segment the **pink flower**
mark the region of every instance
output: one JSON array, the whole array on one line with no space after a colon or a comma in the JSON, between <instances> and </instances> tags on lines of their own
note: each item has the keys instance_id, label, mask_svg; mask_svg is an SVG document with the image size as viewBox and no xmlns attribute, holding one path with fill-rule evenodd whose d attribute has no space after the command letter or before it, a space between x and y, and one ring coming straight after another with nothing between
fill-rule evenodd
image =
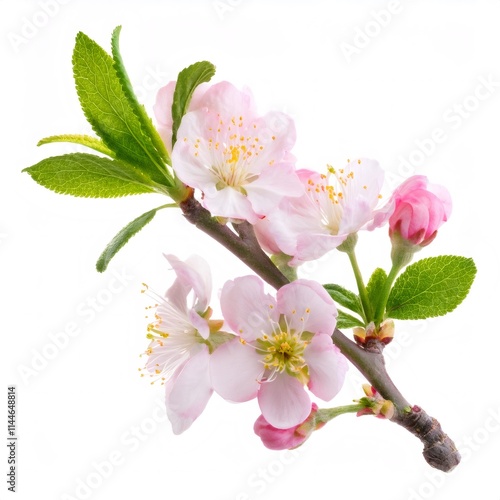
<instances>
[{"instance_id":1,"label":"pink flower","mask_svg":"<svg viewBox=\"0 0 500 500\"><path fill-rule=\"evenodd\" d=\"M211 292L211 278L208 264L200 257L192 256L184 262L172 255L165 255L178 277L163 297L157 297L159 301L155 316L156 320L148 326L148 337L151 341L146 351L148 358L146 366L152 377L160 378L166 384L166 406L167 414L175 434L179 434L186 430L203 411L213 391L210 383L209 368L209 348L204 342L208 337L210 332L208 319L210 312L208 305ZM192 303L188 305L188 298L192 294Z\"/></svg>"},{"instance_id":2,"label":"pink flower","mask_svg":"<svg viewBox=\"0 0 500 500\"><path fill-rule=\"evenodd\" d=\"M417 175L409 178L396 189L390 201L389 233L391 238L399 237L413 245L417 245L421 247L428 245L435 237L440 226L449 218L451 211L451 198L449 192L442 186L429 183L426 176Z\"/></svg>"},{"instance_id":3,"label":"pink flower","mask_svg":"<svg viewBox=\"0 0 500 500\"><path fill-rule=\"evenodd\" d=\"M316 414L319 406L312 402L311 412L305 421L293 427L286 429L278 429L267 422L263 415L259 416L254 425L254 432L259 436L266 447L273 450L280 450L296 448L301 445L307 440L314 430L318 429L326 424L323 422L316 423Z\"/></svg>"},{"instance_id":4,"label":"pink flower","mask_svg":"<svg viewBox=\"0 0 500 500\"><path fill-rule=\"evenodd\" d=\"M176 81L172 81L158 91L155 104L154 103L153 109L158 126L158 131L170 155L172 152L172 129L173 125L172 110L173 95L175 90ZM202 84L195 89L189 105L189 112L200 108L201 99L208 87L206 84Z\"/></svg>"},{"instance_id":5,"label":"pink flower","mask_svg":"<svg viewBox=\"0 0 500 500\"><path fill-rule=\"evenodd\" d=\"M183 117L172 154L172 165L180 181L203 192L203 205L215 216L246 220L253 224L272 210L284 196L299 196L303 190L295 172L290 151L295 141L295 130L293 120L283 113L271 112L262 117L258 117L252 95L247 91L240 91L228 82L222 82L209 88L200 98L195 107Z\"/></svg>"},{"instance_id":6,"label":"pink flower","mask_svg":"<svg viewBox=\"0 0 500 500\"><path fill-rule=\"evenodd\" d=\"M315 282L306 280L298 280L284 286L277 292L276 299L264 293L263 282L255 276L246 276L227 282L222 289L221 306L226 323L240 336L224 344L211 355L210 365L213 388L225 399L235 402L244 402L256 397L265 420L278 429L286 429L296 426L305 420L311 411L311 401L303 386L322 399L328 401L336 395L342 386L347 368L346 360L332 341L330 336L335 328L337 312L334 303L322 286Z\"/></svg>"},{"instance_id":7,"label":"pink flower","mask_svg":"<svg viewBox=\"0 0 500 500\"><path fill-rule=\"evenodd\" d=\"M365 228L373 228L374 210L380 198L380 192L385 174L376 161L365 159L349 161L345 168L339 169L329 167L327 175L307 170L299 170L298 174L305 188L305 194L299 199L285 199L276 210L264 220L256 225L256 233L264 248L274 250L278 247L282 252L293 257L289 265L298 265L306 261L317 259L326 253L342 244L349 235Z\"/></svg>"}]
</instances>

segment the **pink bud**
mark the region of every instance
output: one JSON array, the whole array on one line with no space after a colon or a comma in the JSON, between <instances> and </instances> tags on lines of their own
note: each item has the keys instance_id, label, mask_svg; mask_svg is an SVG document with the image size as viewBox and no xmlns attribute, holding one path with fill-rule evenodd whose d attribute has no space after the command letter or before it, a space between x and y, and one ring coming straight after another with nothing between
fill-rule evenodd
<instances>
[{"instance_id":1,"label":"pink bud","mask_svg":"<svg viewBox=\"0 0 500 500\"><path fill-rule=\"evenodd\" d=\"M391 200L394 208L389 220L389 233L392 239L400 238L413 245L417 245L421 247L428 245L435 237L440 226L448 219L451 212L451 199L447 190L439 185L430 184L425 176L418 175L409 178L396 189Z\"/></svg>"},{"instance_id":2,"label":"pink bud","mask_svg":"<svg viewBox=\"0 0 500 500\"><path fill-rule=\"evenodd\" d=\"M274 427L266 421L261 414L254 424L254 432L259 436L266 447L273 450L280 450L296 448L301 445L307 440L314 430L318 429L323 426L322 422L316 426L315 417L318 407L315 403L312 403L311 413L304 422L296 426L286 429L279 429Z\"/></svg>"}]
</instances>

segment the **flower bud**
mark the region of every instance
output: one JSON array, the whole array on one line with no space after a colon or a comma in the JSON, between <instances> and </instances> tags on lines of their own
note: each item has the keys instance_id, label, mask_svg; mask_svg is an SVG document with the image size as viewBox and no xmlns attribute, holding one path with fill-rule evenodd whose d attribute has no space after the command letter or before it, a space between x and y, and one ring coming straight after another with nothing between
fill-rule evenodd
<instances>
[{"instance_id":1,"label":"flower bud","mask_svg":"<svg viewBox=\"0 0 500 500\"><path fill-rule=\"evenodd\" d=\"M374 415L378 418L386 419L390 419L394 416L395 408L391 400L385 400L374 387L368 384L363 384L362 388L366 396L357 401L365 406L357 412L357 416L370 415Z\"/></svg>"},{"instance_id":2,"label":"flower bud","mask_svg":"<svg viewBox=\"0 0 500 500\"><path fill-rule=\"evenodd\" d=\"M379 330L377 334L378 339L385 344L387 344L391 342L394 336L395 327L393 319L385 319L380 325Z\"/></svg>"},{"instance_id":3,"label":"flower bud","mask_svg":"<svg viewBox=\"0 0 500 500\"><path fill-rule=\"evenodd\" d=\"M414 252L431 243L436 236L439 228L449 218L451 211L451 198L447 190L440 185L430 184L425 176L417 175L409 178L396 189L390 201L391 209L391 214L389 218L389 234L393 244L392 261L402 267L411 261Z\"/></svg>"},{"instance_id":4,"label":"flower bud","mask_svg":"<svg viewBox=\"0 0 500 500\"><path fill-rule=\"evenodd\" d=\"M316 422L316 414L318 410L318 406L312 402L311 412L305 421L296 426L286 429L279 429L273 426L266 421L263 415L259 416L254 425L254 432L259 436L266 447L273 450L280 450L297 448L307 440L314 430L321 428L326 422Z\"/></svg>"},{"instance_id":5,"label":"flower bud","mask_svg":"<svg viewBox=\"0 0 500 500\"><path fill-rule=\"evenodd\" d=\"M366 340L366 332L365 328L361 327L354 327L353 330L353 335L355 340L358 345L362 346L365 344Z\"/></svg>"},{"instance_id":6,"label":"flower bud","mask_svg":"<svg viewBox=\"0 0 500 500\"><path fill-rule=\"evenodd\" d=\"M395 327L393 319L385 319L380 325L378 329L376 327L374 322L370 322L365 328L361 327L357 327L353 328L353 336L358 345L363 346L368 342L366 341L376 339L385 344L387 344L391 342L394 336Z\"/></svg>"}]
</instances>

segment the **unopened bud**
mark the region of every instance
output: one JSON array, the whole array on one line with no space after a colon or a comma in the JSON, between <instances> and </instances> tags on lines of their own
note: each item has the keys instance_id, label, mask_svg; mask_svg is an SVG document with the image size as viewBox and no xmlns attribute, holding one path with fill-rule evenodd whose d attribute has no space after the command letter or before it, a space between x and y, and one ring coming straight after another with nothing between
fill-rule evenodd
<instances>
[{"instance_id":1,"label":"unopened bud","mask_svg":"<svg viewBox=\"0 0 500 500\"><path fill-rule=\"evenodd\" d=\"M361 327L356 327L354 328L353 329L353 335L355 340L357 344L362 346L365 344L366 340L366 332L365 328Z\"/></svg>"},{"instance_id":2,"label":"unopened bud","mask_svg":"<svg viewBox=\"0 0 500 500\"><path fill-rule=\"evenodd\" d=\"M390 419L394 416L395 410L394 404L389 400L384 400L384 402L380 408L380 412L377 416L380 418L385 418Z\"/></svg>"},{"instance_id":3,"label":"unopened bud","mask_svg":"<svg viewBox=\"0 0 500 500\"><path fill-rule=\"evenodd\" d=\"M365 407L357 412L357 416L370 415L374 415L379 418L391 419L393 417L395 410L394 404L389 400L385 400L374 387L368 384L363 384L362 388L366 396L356 401Z\"/></svg>"},{"instance_id":4,"label":"unopened bud","mask_svg":"<svg viewBox=\"0 0 500 500\"><path fill-rule=\"evenodd\" d=\"M387 344L391 342L394 336L395 329L395 325L393 319L387 319L381 323L379 330L377 334L378 339L385 344Z\"/></svg>"},{"instance_id":5,"label":"unopened bud","mask_svg":"<svg viewBox=\"0 0 500 500\"><path fill-rule=\"evenodd\" d=\"M358 345L363 346L370 340L374 340L375 339L385 344L387 344L391 342L394 336L395 327L393 319L387 319L382 322L378 328L376 326L374 322L370 322L365 328L361 327L357 327L353 328L353 336Z\"/></svg>"},{"instance_id":6,"label":"unopened bud","mask_svg":"<svg viewBox=\"0 0 500 500\"><path fill-rule=\"evenodd\" d=\"M375 388L369 384L363 384L362 387L364 392L367 397L372 398L377 394L377 392Z\"/></svg>"}]
</instances>

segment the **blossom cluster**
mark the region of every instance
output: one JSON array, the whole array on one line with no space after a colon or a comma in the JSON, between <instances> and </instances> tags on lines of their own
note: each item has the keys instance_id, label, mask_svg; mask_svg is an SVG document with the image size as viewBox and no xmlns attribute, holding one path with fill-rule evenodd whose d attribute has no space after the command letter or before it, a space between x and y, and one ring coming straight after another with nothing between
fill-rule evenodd
<instances>
[{"instance_id":1,"label":"blossom cluster","mask_svg":"<svg viewBox=\"0 0 500 500\"><path fill-rule=\"evenodd\" d=\"M251 92L239 90L228 82L197 86L172 146L172 107L175 81L159 91L154 109L160 134L171 157L174 174L187 186L193 188L203 206L222 223L251 223L261 247L267 253L286 257L286 265L294 269L335 249L349 251L359 230L372 230L388 224L396 266L433 240L439 228L450 215L451 203L449 195L443 187L431 184L424 175L411 177L395 190L386 203L380 203L385 173L375 160L355 157L340 167L327 166L323 172L298 168L292 152L296 136L292 118L278 111L259 116ZM183 432L200 416L214 392L228 401L240 403L257 398L261 413L254 430L268 447L297 446L326 421L317 419L318 407L311 396L330 402L342 388L348 365L346 359L330 338L337 325L338 310L332 298L322 285L311 280L297 279L271 294L260 277L248 275L224 283L220 298L221 320L212 319L210 269L202 258L193 256L183 262L173 255L165 255L177 278L164 296L159 297L154 320L149 326L146 371L165 382L167 412L175 434ZM360 338L375 338L388 330L375 315L373 321L355 334ZM370 407L358 414L374 413L374 403L370 400Z\"/></svg>"}]
</instances>

